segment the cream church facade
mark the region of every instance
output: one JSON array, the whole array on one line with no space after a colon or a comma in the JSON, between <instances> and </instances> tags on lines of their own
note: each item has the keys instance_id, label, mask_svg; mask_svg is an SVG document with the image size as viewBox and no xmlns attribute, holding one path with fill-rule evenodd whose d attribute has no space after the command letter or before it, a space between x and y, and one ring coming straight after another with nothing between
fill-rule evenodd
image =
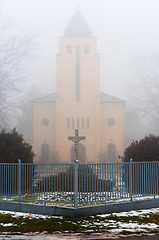
<instances>
[{"instance_id":1,"label":"cream church facade","mask_svg":"<svg viewBox=\"0 0 159 240\"><path fill-rule=\"evenodd\" d=\"M36 161L49 162L70 163L75 160L74 146L73 142L68 141L68 136L73 136L75 133L75 129L79 129L79 135L85 136L86 140L80 142L79 147L79 163L106 162L114 162L118 161L118 156L123 154L123 113L124 101L118 98L100 92L100 57L97 51L97 45L96 38L93 36L90 28L78 9L64 31L64 36L60 38L60 43L59 52L56 57L56 92L38 99L33 102L33 148L36 154Z\"/></svg>"}]
</instances>

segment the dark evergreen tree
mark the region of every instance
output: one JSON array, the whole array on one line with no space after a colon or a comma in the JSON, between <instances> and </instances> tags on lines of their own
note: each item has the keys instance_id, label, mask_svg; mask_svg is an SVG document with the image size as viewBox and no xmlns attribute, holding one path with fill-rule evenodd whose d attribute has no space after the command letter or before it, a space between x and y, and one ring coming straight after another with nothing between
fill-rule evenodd
<instances>
[{"instance_id":1,"label":"dark evergreen tree","mask_svg":"<svg viewBox=\"0 0 159 240\"><path fill-rule=\"evenodd\" d=\"M32 163L33 163L33 160L34 154L32 150L32 146L24 141L23 136L16 131L14 128L11 132L7 132L3 129L0 133L0 188L0 192L3 196L12 194L13 195L17 195L18 193L19 179L19 168L18 159L20 159L22 164L21 165L21 193L24 193L32 191L34 175L35 171L35 167Z\"/></svg>"},{"instance_id":2,"label":"dark evergreen tree","mask_svg":"<svg viewBox=\"0 0 159 240\"><path fill-rule=\"evenodd\" d=\"M20 159L22 163L33 163L33 160L34 154L32 150L32 146L30 144L25 142L22 135L17 132L14 128L11 132L7 132L4 130L3 129L0 133L0 163L18 163L18 159Z\"/></svg>"},{"instance_id":3,"label":"dark evergreen tree","mask_svg":"<svg viewBox=\"0 0 159 240\"><path fill-rule=\"evenodd\" d=\"M129 165L126 166L123 176L124 178L125 184L130 190L129 182L130 184L130 175L132 179L132 184L131 188L133 193L138 194L149 195L158 194L159 190L158 184L159 178L158 173L159 169L159 165L156 161L159 161L159 136L149 135L151 136L147 136L141 140L132 142L129 147L125 150L124 157L124 161L129 163L131 158L133 163L138 163L132 165L132 171L129 167ZM156 163L151 164L149 163L151 162L155 162Z\"/></svg>"},{"instance_id":4,"label":"dark evergreen tree","mask_svg":"<svg viewBox=\"0 0 159 240\"><path fill-rule=\"evenodd\" d=\"M159 161L159 136L149 135L151 136L146 136L146 137L138 141L135 141L130 144L131 145L127 147L124 153L124 160L125 162L129 162L131 158L133 161L134 162L142 162L155 161Z\"/></svg>"}]
</instances>

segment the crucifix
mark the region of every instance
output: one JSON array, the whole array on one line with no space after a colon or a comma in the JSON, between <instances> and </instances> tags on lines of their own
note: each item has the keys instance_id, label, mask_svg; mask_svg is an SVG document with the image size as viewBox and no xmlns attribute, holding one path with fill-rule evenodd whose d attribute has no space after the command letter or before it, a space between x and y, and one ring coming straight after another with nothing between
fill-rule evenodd
<instances>
[{"instance_id":1,"label":"crucifix","mask_svg":"<svg viewBox=\"0 0 159 240\"><path fill-rule=\"evenodd\" d=\"M75 136L70 136L69 135L68 140L72 140L75 144L75 148L74 151L75 149L76 160L74 160L78 162L78 145L81 140L85 140L87 138L83 136L79 136L78 129L75 129Z\"/></svg>"}]
</instances>

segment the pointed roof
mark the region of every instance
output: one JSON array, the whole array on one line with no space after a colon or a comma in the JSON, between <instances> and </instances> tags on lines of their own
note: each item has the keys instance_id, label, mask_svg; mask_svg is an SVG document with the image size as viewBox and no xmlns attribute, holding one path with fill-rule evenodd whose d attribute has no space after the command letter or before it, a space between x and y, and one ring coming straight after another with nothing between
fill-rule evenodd
<instances>
[{"instance_id":1,"label":"pointed roof","mask_svg":"<svg viewBox=\"0 0 159 240\"><path fill-rule=\"evenodd\" d=\"M78 9L73 16L71 20L66 28L65 33L64 31L64 36L67 37L88 37L92 36L92 32L89 26L82 15Z\"/></svg>"},{"instance_id":2,"label":"pointed roof","mask_svg":"<svg viewBox=\"0 0 159 240\"><path fill-rule=\"evenodd\" d=\"M44 96L41 97L33 100L33 103L49 103L56 102L56 93L51 93L51 94Z\"/></svg>"},{"instance_id":3,"label":"pointed roof","mask_svg":"<svg viewBox=\"0 0 159 240\"><path fill-rule=\"evenodd\" d=\"M123 104L125 103L125 101L119 98L109 95L105 93L102 93L101 91L100 95L101 103L114 103L118 104L116 103Z\"/></svg>"}]
</instances>

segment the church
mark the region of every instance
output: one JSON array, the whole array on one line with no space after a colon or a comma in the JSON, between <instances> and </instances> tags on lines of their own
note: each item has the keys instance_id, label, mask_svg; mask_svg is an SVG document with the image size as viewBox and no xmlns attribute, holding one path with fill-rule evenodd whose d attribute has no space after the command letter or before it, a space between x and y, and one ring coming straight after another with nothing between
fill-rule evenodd
<instances>
[{"instance_id":1,"label":"church","mask_svg":"<svg viewBox=\"0 0 159 240\"><path fill-rule=\"evenodd\" d=\"M63 35L60 39L59 48L59 52L56 56L56 92L34 100L33 103L33 148L36 155L35 162L66 163L73 163L75 159L75 149L74 142L68 140L69 135L73 137L77 128L80 136L84 136L85 140L80 141L78 146L79 154L79 163L98 163L115 162L119 161L119 156L123 155L123 138L124 134L123 123L123 116L124 102L123 100L100 91L100 56L97 52L97 39L92 35L92 31L79 10L77 10L66 28Z\"/></svg>"}]
</instances>

